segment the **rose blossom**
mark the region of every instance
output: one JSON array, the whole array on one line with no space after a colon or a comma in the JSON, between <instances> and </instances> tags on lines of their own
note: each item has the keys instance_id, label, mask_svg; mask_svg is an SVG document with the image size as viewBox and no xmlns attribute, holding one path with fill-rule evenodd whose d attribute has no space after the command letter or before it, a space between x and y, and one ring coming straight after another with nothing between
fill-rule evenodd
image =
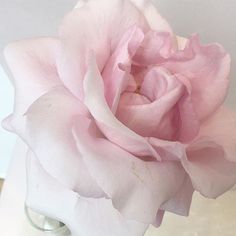
<instances>
[{"instance_id":1,"label":"rose blossom","mask_svg":"<svg viewBox=\"0 0 236 236\"><path fill-rule=\"evenodd\" d=\"M62 24L58 38L48 38L32 39L14 43L6 48L5 55L14 78L15 91L15 105L13 114L6 119L4 124L7 129L18 134L29 147L27 160L28 192L26 202L29 207L43 214L64 222L75 236L142 236L150 224L160 226L165 211L188 216L193 192L198 191L206 197L215 198L231 188L236 182L236 115L222 105L227 93L230 64L230 57L219 44L201 45L196 34L187 39L175 36L167 22L160 16L149 0L81 0L73 11L66 16Z\"/></svg>"}]
</instances>

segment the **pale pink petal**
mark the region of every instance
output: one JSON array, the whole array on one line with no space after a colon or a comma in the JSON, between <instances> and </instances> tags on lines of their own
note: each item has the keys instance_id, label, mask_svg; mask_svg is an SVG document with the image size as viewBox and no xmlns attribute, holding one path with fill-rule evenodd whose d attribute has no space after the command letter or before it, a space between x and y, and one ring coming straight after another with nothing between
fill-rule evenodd
<instances>
[{"instance_id":1,"label":"pale pink petal","mask_svg":"<svg viewBox=\"0 0 236 236\"><path fill-rule=\"evenodd\" d=\"M119 101L119 105L122 106L124 105L125 106L139 105L150 104L151 102L147 97L137 93L131 92L124 92L121 97Z\"/></svg>"},{"instance_id":2,"label":"pale pink petal","mask_svg":"<svg viewBox=\"0 0 236 236\"><path fill-rule=\"evenodd\" d=\"M27 164L27 177L28 191L26 203L33 210L47 216L65 223L70 230L72 236L112 236L110 235L119 236L143 236L148 226L149 225L126 219L114 208L110 199L100 198L86 198L71 190L62 185L59 181L48 174L32 153L29 153Z\"/></svg>"},{"instance_id":3,"label":"pale pink petal","mask_svg":"<svg viewBox=\"0 0 236 236\"><path fill-rule=\"evenodd\" d=\"M13 77L13 81L15 88L15 96L14 115L23 115L32 103L40 96L48 91L53 87L61 84L57 72L55 65L58 51L58 40L50 38L43 38L39 39L32 39L13 43L6 47L4 54L8 65L12 73Z\"/></svg>"},{"instance_id":4,"label":"pale pink petal","mask_svg":"<svg viewBox=\"0 0 236 236\"><path fill-rule=\"evenodd\" d=\"M172 114L168 114L171 109L176 105L184 92L184 88L180 82L174 77L166 73L158 68L154 68L149 71L145 77L144 82L144 86L141 85L140 92L150 99L154 98L155 100L151 103L136 105L136 97L132 97L134 101L130 100L127 104L123 103L128 100L121 100L116 114L118 119L128 127L133 130L137 133L143 136L148 137L153 136L158 137L162 137L167 136L171 138L173 136L174 126L170 134L166 134L164 135L161 131L159 126L162 121L168 121L171 126L175 125L174 120ZM152 84L147 82L152 80L157 84L153 87L154 82ZM160 90L156 89L160 86ZM166 128L163 132L167 132Z\"/></svg>"},{"instance_id":5,"label":"pale pink petal","mask_svg":"<svg viewBox=\"0 0 236 236\"><path fill-rule=\"evenodd\" d=\"M152 137L148 139L150 143L160 155L163 161L180 161L181 159L185 154L185 147L182 143L174 141L168 141Z\"/></svg>"},{"instance_id":6,"label":"pale pink petal","mask_svg":"<svg viewBox=\"0 0 236 236\"><path fill-rule=\"evenodd\" d=\"M118 102L121 94L127 86L129 82L129 74L131 66L131 61L133 56L137 49L140 45L144 37L143 31L135 26L129 29L124 35L115 50L110 57L106 64L102 73L102 76L104 80L105 92L105 96L108 104L114 113L117 108ZM122 70L119 65L122 64L126 64L126 69Z\"/></svg>"},{"instance_id":7,"label":"pale pink petal","mask_svg":"<svg viewBox=\"0 0 236 236\"><path fill-rule=\"evenodd\" d=\"M230 108L224 107L220 107L207 121L202 124L199 136L205 136L209 137L215 142L222 146L224 150L225 154L225 158L230 161L236 162L236 112L229 109Z\"/></svg>"},{"instance_id":8,"label":"pale pink petal","mask_svg":"<svg viewBox=\"0 0 236 236\"><path fill-rule=\"evenodd\" d=\"M103 196L103 192L89 174L81 156L76 147L72 134L72 126L74 117L79 114L86 116L88 114L86 109L81 102L71 95L69 91L62 87L58 87L53 90L40 97L30 108L25 115L26 122L25 120L26 127L23 133L18 133L26 142L34 153L42 165L49 174L58 179L61 183L84 196Z\"/></svg>"},{"instance_id":9,"label":"pale pink petal","mask_svg":"<svg viewBox=\"0 0 236 236\"><path fill-rule=\"evenodd\" d=\"M141 94L147 97L150 101L154 101L160 98L170 91L175 87L178 82L175 77L174 77L165 70L159 67L153 67L148 71L144 77L141 85L140 86L140 94Z\"/></svg>"},{"instance_id":10,"label":"pale pink petal","mask_svg":"<svg viewBox=\"0 0 236 236\"><path fill-rule=\"evenodd\" d=\"M86 72L87 61L87 57L90 50L94 51L98 62L99 70L102 71L109 57L114 51L125 32L132 26L136 25L146 31L149 27L144 16L142 14L129 0L102 0L98 1L90 0L88 1L84 1L84 4L80 4L80 6L67 15L61 26L60 34L60 38L62 42L61 47L61 54L58 60L58 69L62 79L66 86L71 90L73 94L80 98L83 98L83 87L82 85L84 76Z\"/></svg>"},{"instance_id":11,"label":"pale pink petal","mask_svg":"<svg viewBox=\"0 0 236 236\"><path fill-rule=\"evenodd\" d=\"M161 226L164 216L165 212L164 210L158 210L156 217L156 220L152 225L156 227L156 228Z\"/></svg>"},{"instance_id":12,"label":"pale pink petal","mask_svg":"<svg viewBox=\"0 0 236 236\"><path fill-rule=\"evenodd\" d=\"M195 111L194 107L192 102L191 95L186 92L185 93L178 103L178 108L179 114L177 123L179 128L175 135L175 139L179 141L184 143L188 143L194 139L198 134L200 127L200 122Z\"/></svg>"},{"instance_id":13,"label":"pale pink petal","mask_svg":"<svg viewBox=\"0 0 236 236\"><path fill-rule=\"evenodd\" d=\"M141 46L137 51L133 59L135 63L145 66L149 66L155 64L159 64L164 60L162 59L166 58L170 57L173 52L175 52L176 47L177 47L175 38L168 32L150 31L145 35L145 37Z\"/></svg>"},{"instance_id":14,"label":"pale pink petal","mask_svg":"<svg viewBox=\"0 0 236 236\"><path fill-rule=\"evenodd\" d=\"M191 98L187 91L187 90L191 90L191 86L187 85L185 80L181 79L183 77L170 75L166 70L160 67L152 67L145 75L140 88L140 94L152 101L153 102L143 100L143 103L138 102L142 96L140 95L129 95L132 93L124 93L121 97L116 115L119 120L137 133L143 136L151 136L171 140L176 140L184 142L188 142L195 138L199 130L199 123L198 118L192 104Z\"/></svg>"},{"instance_id":15,"label":"pale pink petal","mask_svg":"<svg viewBox=\"0 0 236 236\"><path fill-rule=\"evenodd\" d=\"M187 216L189 212L192 198L193 191L194 191L190 177L189 177L186 172L184 180L181 187L179 187L178 191L174 196L174 197L165 202L160 208L160 209L171 212L177 214ZM155 138L150 138L149 140L150 142L160 155L161 156L163 161L175 161L179 162L185 155L185 146L182 144L178 142L174 142L166 141Z\"/></svg>"},{"instance_id":16,"label":"pale pink petal","mask_svg":"<svg viewBox=\"0 0 236 236\"><path fill-rule=\"evenodd\" d=\"M75 122L75 126L74 135L77 141L77 145L91 174L97 181L99 185L107 194L112 200L113 204L126 218L136 220L140 222L151 223L156 222L156 215L159 208L163 203L175 196L176 193L181 186L184 180L185 173L179 162L156 162L146 162L137 158L106 139L97 137L89 128L92 123L88 118L87 123L84 118L78 116Z\"/></svg>"},{"instance_id":17,"label":"pale pink petal","mask_svg":"<svg viewBox=\"0 0 236 236\"><path fill-rule=\"evenodd\" d=\"M185 216L188 216L192 200L192 196L194 191L191 180L190 179L188 175L186 173L185 178L185 179L182 185L179 189L177 194L171 199L164 203L161 207L161 209L177 214Z\"/></svg>"},{"instance_id":18,"label":"pale pink petal","mask_svg":"<svg viewBox=\"0 0 236 236\"><path fill-rule=\"evenodd\" d=\"M204 120L206 118L211 114L221 105L225 98L227 92L228 84L228 78L230 67L230 57L220 45L216 44L211 44L204 46L200 44L197 35L191 37L183 51L179 51L177 54L166 60L166 61L162 66L166 67L170 72L180 74L185 76L189 79L192 89L191 96L193 105L196 112L200 120Z\"/></svg>"},{"instance_id":19,"label":"pale pink petal","mask_svg":"<svg viewBox=\"0 0 236 236\"><path fill-rule=\"evenodd\" d=\"M236 162L231 162L225 159L225 155L224 150L221 146L215 143L208 138L202 138L192 144L187 150L186 156L182 158L182 163L186 171L189 175L191 179L194 189L198 191L203 195L207 197L215 198L227 191L236 183Z\"/></svg>"},{"instance_id":20,"label":"pale pink petal","mask_svg":"<svg viewBox=\"0 0 236 236\"><path fill-rule=\"evenodd\" d=\"M182 163L192 180L194 188L199 191L204 195L208 197L216 197L228 190L236 183L236 160L235 156L236 150L236 117L235 113L225 108L220 108L210 119L205 122L201 128L199 135L195 142L190 145L187 150L187 156L183 159Z\"/></svg>"},{"instance_id":21,"label":"pale pink petal","mask_svg":"<svg viewBox=\"0 0 236 236\"><path fill-rule=\"evenodd\" d=\"M89 62L88 71L85 77L84 82L84 89L85 95L84 102L88 108L90 112L96 121L99 127L107 138L111 141L117 144L126 150L139 156L153 156L159 159L159 157L156 152L148 142L145 138L137 134L128 128L119 121L114 115L111 111L105 99L104 94L104 87L103 80L99 71L94 57L91 52L91 57Z\"/></svg>"},{"instance_id":22,"label":"pale pink petal","mask_svg":"<svg viewBox=\"0 0 236 236\"><path fill-rule=\"evenodd\" d=\"M172 33L172 30L170 26L166 20L161 16L154 5L151 0L129 0L143 13L146 18L147 22L148 22L151 29L159 31L164 31Z\"/></svg>"}]
</instances>

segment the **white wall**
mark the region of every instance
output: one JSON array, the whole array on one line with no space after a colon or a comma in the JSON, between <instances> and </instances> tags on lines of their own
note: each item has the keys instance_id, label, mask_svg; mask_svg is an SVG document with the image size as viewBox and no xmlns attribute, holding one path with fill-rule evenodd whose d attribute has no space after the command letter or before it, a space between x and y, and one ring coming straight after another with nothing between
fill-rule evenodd
<instances>
[{"instance_id":1,"label":"white wall","mask_svg":"<svg viewBox=\"0 0 236 236\"><path fill-rule=\"evenodd\" d=\"M231 54L233 60L232 65L231 84L230 93L226 102L236 110L236 27L235 23L236 7L236 0L155 0L160 12L170 23L178 34L185 36L197 31L201 37L203 42L211 42L216 41L224 45ZM76 2L76 0L0 0L0 51L9 42L23 38L54 35L57 31L57 27L63 16ZM13 93L12 88L0 69L0 119L9 114L12 109ZM4 131L0 127L0 176L4 176L7 164L10 158L14 140L14 136ZM0 54L0 62L4 64L1 52Z\"/></svg>"}]
</instances>

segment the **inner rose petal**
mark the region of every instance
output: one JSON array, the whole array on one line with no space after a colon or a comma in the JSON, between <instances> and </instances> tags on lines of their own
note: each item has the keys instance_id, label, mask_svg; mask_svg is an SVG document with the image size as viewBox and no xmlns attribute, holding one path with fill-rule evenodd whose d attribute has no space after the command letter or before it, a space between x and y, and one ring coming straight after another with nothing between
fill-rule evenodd
<instances>
[{"instance_id":1,"label":"inner rose petal","mask_svg":"<svg viewBox=\"0 0 236 236\"><path fill-rule=\"evenodd\" d=\"M144 81L141 85L139 90L139 86L135 93L127 92L123 93L121 97L116 115L118 119L131 129L143 136L149 137L151 136L164 138L171 139L176 131L175 126L177 127L176 121L175 114L177 115L175 106L183 94L184 90L184 87L182 83L178 81L175 77L161 71L161 76L159 76L159 68L153 68L145 75Z\"/></svg>"}]
</instances>

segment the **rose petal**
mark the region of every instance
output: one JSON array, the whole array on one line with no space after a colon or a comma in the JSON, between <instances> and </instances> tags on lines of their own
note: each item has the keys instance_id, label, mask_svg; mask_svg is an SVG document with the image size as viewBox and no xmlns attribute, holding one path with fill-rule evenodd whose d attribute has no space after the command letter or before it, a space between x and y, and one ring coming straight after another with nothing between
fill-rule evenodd
<instances>
[{"instance_id":1,"label":"rose petal","mask_svg":"<svg viewBox=\"0 0 236 236\"><path fill-rule=\"evenodd\" d=\"M113 114L107 104L104 95L104 89L103 80L99 71L94 57L91 52L91 56L88 67L88 71L85 77L84 82L84 89L85 95L84 102L97 123L104 134L109 140L117 144L126 150L139 156L153 156L159 159L159 157L156 152L147 141L145 138L140 136L128 128L119 121Z\"/></svg>"},{"instance_id":2,"label":"rose petal","mask_svg":"<svg viewBox=\"0 0 236 236\"><path fill-rule=\"evenodd\" d=\"M134 62L140 65L144 66L148 66L153 65L158 63L159 65L163 60L163 58L167 58L171 56L171 55L175 50L177 46L175 41L172 35L168 32L153 31L149 31L145 36L145 37L141 46L137 51L137 52L134 57Z\"/></svg>"},{"instance_id":3,"label":"rose petal","mask_svg":"<svg viewBox=\"0 0 236 236\"><path fill-rule=\"evenodd\" d=\"M184 143L188 143L194 139L198 134L200 127L200 122L198 118L192 103L191 95L186 92L185 92L184 96L179 100L178 105L179 114L178 119L178 127L180 127L175 135L175 140L177 140Z\"/></svg>"},{"instance_id":4,"label":"rose petal","mask_svg":"<svg viewBox=\"0 0 236 236\"><path fill-rule=\"evenodd\" d=\"M161 226L164 216L165 212L164 210L158 210L156 218L156 220L152 225L156 227L156 228Z\"/></svg>"},{"instance_id":5,"label":"rose petal","mask_svg":"<svg viewBox=\"0 0 236 236\"><path fill-rule=\"evenodd\" d=\"M40 39L34 39L17 42L13 43L6 47L4 54L8 65L12 73L16 92L15 93L15 100L14 111L15 115L23 115L32 103L40 96L48 91L53 87L61 84L57 72L55 65L57 53L58 53L58 40L50 38L42 38Z\"/></svg>"},{"instance_id":6,"label":"rose petal","mask_svg":"<svg viewBox=\"0 0 236 236\"><path fill-rule=\"evenodd\" d=\"M166 202L161 206L161 209L177 214L186 216L188 215L191 203L193 191L194 191L191 181L188 175L186 174L182 185L179 189L175 196ZM163 161L180 161L185 155L185 145L182 144L178 142L174 142L166 141L155 138L150 138L149 141L161 156Z\"/></svg>"},{"instance_id":7,"label":"rose petal","mask_svg":"<svg viewBox=\"0 0 236 236\"><path fill-rule=\"evenodd\" d=\"M124 90L126 88L129 81L127 75L130 71L123 70L122 71L118 64L127 64L126 67L131 67L131 60L138 47L139 47L144 37L143 31L135 26L129 29L124 35L119 43L117 47L112 54L106 64L102 73L102 76L104 80L105 92L106 101L113 112L115 112L119 101L120 95Z\"/></svg>"},{"instance_id":8,"label":"rose petal","mask_svg":"<svg viewBox=\"0 0 236 236\"><path fill-rule=\"evenodd\" d=\"M103 196L104 194L102 190L97 186L96 181L92 179L85 166L81 156L76 147L71 131L74 117L79 114L87 115L87 111L81 102L71 95L69 91L62 87L58 87L39 98L30 108L25 115L26 119L26 128L24 133L20 134L21 136L31 148L42 165L49 174L58 179L61 183L84 196Z\"/></svg>"},{"instance_id":9,"label":"rose petal","mask_svg":"<svg viewBox=\"0 0 236 236\"><path fill-rule=\"evenodd\" d=\"M192 200L192 196L194 191L191 180L190 179L188 175L186 173L185 178L185 179L182 185L179 189L177 194L171 199L164 203L161 207L161 209L177 214L185 216L188 216Z\"/></svg>"},{"instance_id":10,"label":"rose petal","mask_svg":"<svg viewBox=\"0 0 236 236\"><path fill-rule=\"evenodd\" d=\"M140 105L149 104L151 103L149 99L146 97L140 94L131 92L124 92L121 97L119 102L120 104L120 106L125 105L129 106L136 105Z\"/></svg>"},{"instance_id":11,"label":"rose petal","mask_svg":"<svg viewBox=\"0 0 236 236\"><path fill-rule=\"evenodd\" d=\"M154 223L156 220L156 215L159 208L166 201L173 197L183 183L185 173L182 168L179 162L146 162L139 159L114 144L103 138L96 137L92 132L88 132L91 122L88 118L87 123L84 118L78 117L75 123L74 137L77 141L77 145L91 174L97 181L99 185L113 201L113 205L127 218L147 223Z\"/></svg>"},{"instance_id":12,"label":"rose petal","mask_svg":"<svg viewBox=\"0 0 236 236\"><path fill-rule=\"evenodd\" d=\"M147 22L148 22L151 29L159 31L164 31L172 33L172 30L170 26L166 20L160 15L151 0L129 0L143 13L146 18Z\"/></svg>"},{"instance_id":13,"label":"rose petal","mask_svg":"<svg viewBox=\"0 0 236 236\"><path fill-rule=\"evenodd\" d=\"M187 156L182 161L183 165L188 173L193 183L194 188L199 191L205 196L214 198L217 197L235 185L236 181L236 160L235 156L236 150L236 114L224 108L221 108L208 120L202 125L198 139L188 147Z\"/></svg>"},{"instance_id":14,"label":"rose petal","mask_svg":"<svg viewBox=\"0 0 236 236\"><path fill-rule=\"evenodd\" d=\"M59 183L56 179L49 175L43 168L35 156L29 153L27 164L28 186L27 205L32 209L42 214L65 223L70 230L72 236L108 236L112 235L117 236L143 236L148 226L147 224L143 224L135 221L127 220L114 208L110 199L100 198L87 198L83 197Z\"/></svg>"},{"instance_id":15,"label":"rose petal","mask_svg":"<svg viewBox=\"0 0 236 236\"><path fill-rule=\"evenodd\" d=\"M148 98L153 102L158 99L165 95L171 91L178 85L180 85L177 79L167 71L163 68L159 67L152 67L146 74L141 85L140 92L141 94L146 96Z\"/></svg>"},{"instance_id":16,"label":"rose petal","mask_svg":"<svg viewBox=\"0 0 236 236\"><path fill-rule=\"evenodd\" d=\"M182 143L174 141L169 141L151 137L151 138L148 139L150 143L157 151L160 155L163 161L180 161L183 156L184 154L185 156L185 147Z\"/></svg>"},{"instance_id":17,"label":"rose petal","mask_svg":"<svg viewBox=\"0 0 236 236\"><path fill-rule=\"evenodd\" d=\"M144 16L139 11L129 0L104 0L96 1L90 0L85 2L78 8L69 13L63 22L60 32L60 39L62 40L61 55L58 59L58 69L62 79L66 86L71 90L73 94L80 98L83 98L83 87L82 85L84 76L86 72L86 67L87 57L90 50L94 51L98 62L99 70L102 71L107 61L107 60L114 51L118 43L123 35L131 26L136 25L144 30L149 28Z\"/></svg>"},{"instance_id":18,"label":"rose petal","mask_svg":"<svg viewBox=\"0 0 236 236\"><path fill-rule=\"evenodd\" d=\"M155 95L157 99L150 103L139 105L135 105L136 101L129 101L131 104L124 104L122 99L118 108L117 115L118 119L128 127L133 130L137 133L143 136L148 137L152 136L156 137L160 137L167 136L171 139L175 130L173 116L167 114L176 104L183 94L184 88L180 82L175 78L156 68L152 68L147 74L144 80L144 84L141 88L141 93L143 93L151 99L155 91L149 91L155 88L152 87L152 83L148 83L149 80L155 81L156 86L161 88L156 90L159 92ZM167 134L164 135L160 130L159 125L163 121L169 121L169 123L173 128L171 133L167 135ZM164 128L163 132L165 133L168 131ZM165 80L165 82L162 81Z\"/></svg>"},{"instance_id":19,"label":"rose petal","mask_svg":"<svg viewBox=\"0 0 236 236\"><path fill-rule=\"evenodd\" d=\"M228 84L228 78L230 67L230 56L225 51L221 45L215 44L211 44L204 46L200 44L197 35L191 37L187 44L185 49L167 60L162 66L166 67L169 70L173 73L181 74L188 78L191 84L192 89L191 96L194 108L200 120L204 120L206 118L211 114L221 105L225 98L227 92Z\"/></svg>"},{"instance_id":20,"label":"rose petal","mask_svg":"<svg viewBox=\"0 0 236 236\"><path fill-rule=\"evenodd\" d=\"M225 152L225 158L230 161L236 162L236 113L228 108L226 107L221 107L216 111L212 117L202 124L199 136L205 136L209 137L215 142L221 145L223 148Z\"/></svg>"}]
</instances>

